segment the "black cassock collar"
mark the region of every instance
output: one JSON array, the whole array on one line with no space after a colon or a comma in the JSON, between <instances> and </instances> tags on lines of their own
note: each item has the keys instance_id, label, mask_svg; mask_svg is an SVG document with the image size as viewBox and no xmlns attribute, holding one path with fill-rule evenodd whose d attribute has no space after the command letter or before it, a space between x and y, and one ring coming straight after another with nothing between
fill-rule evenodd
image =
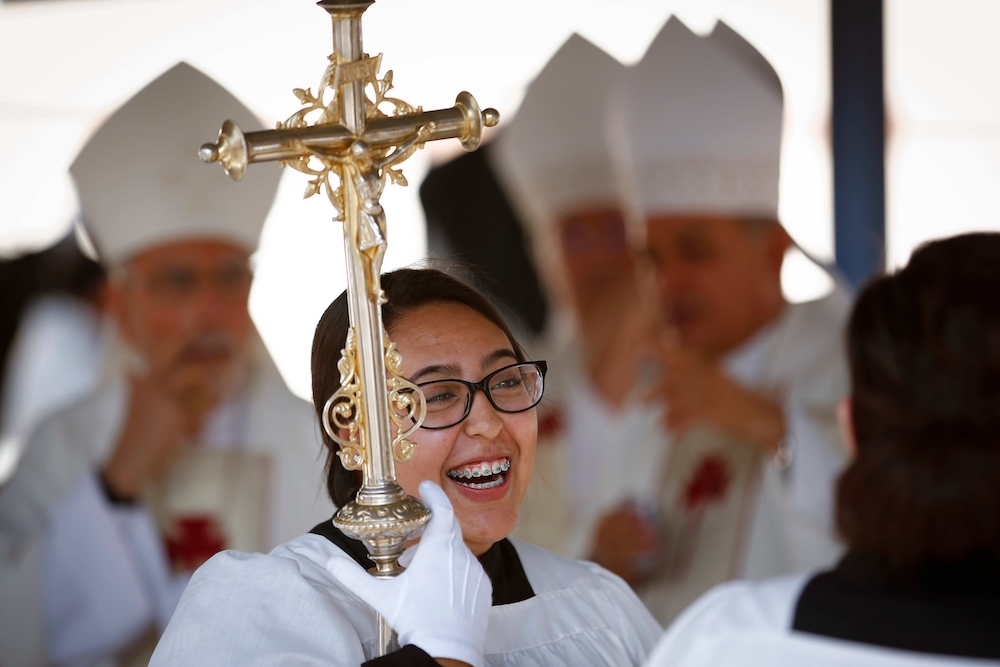
<instances>
[{"instance_id":1,"label":"black cassock collar","mask_svg":"<svg viewBox=\"0 0 1000 667\"><path fill-rule=\"evenodd\" d=\"M833 570L816 575L806 585L798 600L793 621L793 629L825 636L910 651L976 658L1000 659L1000 560L990 555L978 554L952 564L925 563L904 571L890 567L878 559L856 552L849 552Z\"/></svg>"},{"instance_id":2,"label":"black cassock collar","mask_svg":"<svg viewBox=\"0 0 1000 667\"><path fill-rule=\"evenodd\" d=\"M492 582L494 606L516 603L534 597L534 592L527 578L516 550L512 543L506 538L497 542L484 554L478 559ZM373 566L373 562L369 559L367 550L362 542L346 536L333 525L331 521L323 521L309 532L326 538L353 558L359 565L367 570Z\"/></svg>"}]
</instances>

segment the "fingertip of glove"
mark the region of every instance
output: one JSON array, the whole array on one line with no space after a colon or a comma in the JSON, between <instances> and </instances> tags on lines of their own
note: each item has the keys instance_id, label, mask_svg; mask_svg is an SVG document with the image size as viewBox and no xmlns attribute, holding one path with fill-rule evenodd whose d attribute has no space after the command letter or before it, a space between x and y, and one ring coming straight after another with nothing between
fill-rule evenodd
<instances>
[{"instance_id":1,"label":"fingertip of glove","mask_svg":"<svg viewBox=\"0 0 1000 667\"><path fill-rule=\"evenodd\" d=\"M442 488L436 482L429 480L424 480L419 485L418 490L423 501L429 505L436 503L440 503L442 500L447 501L447 496Z\"/></svg>"}]
</instances>

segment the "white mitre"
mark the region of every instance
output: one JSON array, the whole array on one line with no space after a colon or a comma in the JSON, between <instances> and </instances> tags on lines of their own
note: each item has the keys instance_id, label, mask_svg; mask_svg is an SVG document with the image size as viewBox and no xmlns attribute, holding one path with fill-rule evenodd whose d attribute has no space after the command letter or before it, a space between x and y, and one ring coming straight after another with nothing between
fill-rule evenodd
<instances>
[{"instance_id":1,"label":"white mitre","mask_svg":"<svg viewBox=\"0 0 1000 667\"><path fill-rule=\"evenodd\" d=\"M625 202L631 213L645 220L654 215L694 213L777 219L783 98L781 83L773 68L757 50L720 20L709 37L698 37L675 17L671 17L649 48L641 62L629 70L619 92L609 99L608 134Z\"/></svg>"},{"instance_id":2,"label":"white mitre","mask_svg":"<svg viewBox=\"0 0 1000 667\"><path fill-rule=\"evenodd\" d=\"M209 77L185 63L180 63L153 81L117 110L88 142L70 168L77 186L84 223L103 261L114 266L151 247L178 241L207 239L228 241L252 251L256 249L260 232L274 198L282 171L277 164L254 165L239 183L232 181L218 165L204 165L198 157L199 146L216 138L223 120L232 119L246 132L262 129L259 120L235 97Z\"/></svg>"},{"instance_id":3,"label":"white mitre","mask_svg":"<svg viewBox=\"0 0 1000 667\"><path fill-rule=\"evenodd\" d=\"M552 228L553 223L567 213L594 205L603 206L618 204L610 155L605 145L603 120L605 98L614 81L624 74L625 68L614 58L579 35L573 34L562 46L530 85L516 115L496 140L491 153L501 181L520 216L533 232Z\"/></svg>"}]
</instances>

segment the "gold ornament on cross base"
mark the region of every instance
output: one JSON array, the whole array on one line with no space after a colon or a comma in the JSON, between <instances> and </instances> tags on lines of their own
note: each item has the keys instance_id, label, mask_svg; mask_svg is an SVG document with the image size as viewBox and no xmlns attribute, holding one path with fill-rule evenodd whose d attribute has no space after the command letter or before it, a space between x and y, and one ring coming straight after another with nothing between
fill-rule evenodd
<instances>
[{"instance_id":1,"label":"gold ornament on cross base","mask_svg":"<svg viewBox=\"0 0 1000 667\"><path fill-rule=\"evenodd\" d=\"M429 141L456 138L469 152L479 146L484 128L496 125L500 116L494 108L481 111L473 95L462 91L451 109L424 111L388 94L392 88L392 71L378 78L382 55L372 58L363 52L361 18L374 0L324 0L318 3L333 19L333 52L315 92L310 88L293 90L303 107L273 130L244 134L234 122L225 120L216 143L202 146L199 153L204 162L220 162L233 180L240 180L250 163L276 160L309 176L305 197L325 191L336 211L335 220L343 224L348 272L347 288L351 326L340 363L341 387L323 407L323 427L340 448L339 456L346 469L363 471L363 484L355 500L340 509L334 519L336 528L364 542L375 565L373 576L392 577L402 571L397 561L407 541L419 536L431 513L418 500L406 495L396 481L393 461L408 461L415 446L408 438L423 421L426 406L421 390L400 375L401 356L384 331L380 306L386 301L380 286L381 266L386 247L386 214L379 201L387 180L407 185L399 165ZM395 648L391 629L379 618L378 656Z\"/></svg>"}]
</instances>

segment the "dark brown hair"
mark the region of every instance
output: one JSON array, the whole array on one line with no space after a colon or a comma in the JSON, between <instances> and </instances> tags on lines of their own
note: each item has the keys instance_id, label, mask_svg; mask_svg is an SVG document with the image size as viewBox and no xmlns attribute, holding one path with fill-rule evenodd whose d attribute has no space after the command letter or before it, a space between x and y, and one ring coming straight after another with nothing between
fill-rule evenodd
<instances>
[{"instance_id":1,"label":"dark brown hair","mask_svg":"<svg viewBox=\"0 0 1000 667\"><path fill-rule=\"evenodd\" d=\"M927 244L914 253L906 269L874 281L860 294L848 327L847 341L852 383L852 414L858 450L857 457L838 482L837 526L853 550L874 554L898 566L930 561L949 562L980 554L1000 558L1000 234L980 233L960 236Z\"/></svg>"},{"instance_id":2,"label":"dark brown hair","mask_svg":"<svg viewBox=\"0 0 1000 667\"><path fill-rule=\"evenodd\" d=\"M382 307L383 324L392 337L395 324L400 317L423 306L435 303L457 303L469 307L497 326L508 338L518 361L526 361L527 357L497 309L483 294L465 283L438 269L425 268L421 269L402 269L382 275L381 282L387 301ZM348 301L346 291L332 302L317 324L312 349L312 394L317 417L322 420L322 411L326 402L340 387L340 374L337 366L346 342L349 325ZM335 505L342 506L353 499L361 485L361 471L346 471L337 456L338 446L321 428L324 444L327 449L327 489Z\"/></svg>"}]
</instances>

